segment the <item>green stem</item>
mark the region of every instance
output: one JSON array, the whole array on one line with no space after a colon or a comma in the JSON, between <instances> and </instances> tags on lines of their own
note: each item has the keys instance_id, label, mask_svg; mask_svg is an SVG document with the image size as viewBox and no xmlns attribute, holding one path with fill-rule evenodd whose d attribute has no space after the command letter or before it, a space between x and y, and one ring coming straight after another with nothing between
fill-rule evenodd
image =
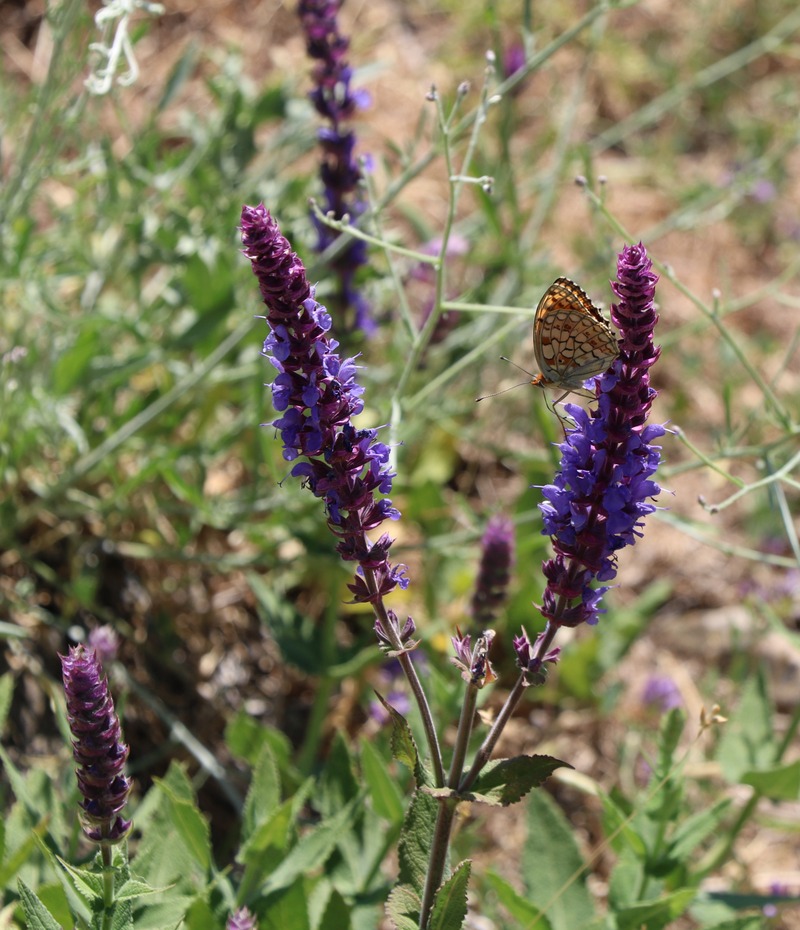
<instances>
[{"instance_id":1,"label":"green stem","mask_svg":"<svg viewBox=\"0 0 800 930\"><path fill-rule=\"evenodd\" d=\"M429 864L421 906L419 926L420 930L426 930L435 895L443 879L449 846L449 841L457 802L451 798L439 799L439 808L433 836Z\"/></svg>"},{"instance_id":2,"label":"green stem","mask_svg":"<svg viewBox=\"0 0 800 930\"><path fill-rule=\"evenodd\" d=\"M374 612L386 634L390 638L393 651L397 654L398 660L409 683L410 688L419 709L433 767L436 787L445 787L445 774L441 751L429 704L408 651L400 640L389 617L384 602L378 591L378 587L373 568L362 565L365 580L374 596L372 602Z\"/></svg>"},{"instance_id":3,"label":"green stem","mask_svg":"<svg viewBox=\"0 0 800 930\"><path fill-rule=\"evenodd\" d=\"M458 789L463 773L463 768L472 730L479 688L470 682L467 687L463 702L448 780L448 786L454 790Z\"/></svg>"}]
</instances>

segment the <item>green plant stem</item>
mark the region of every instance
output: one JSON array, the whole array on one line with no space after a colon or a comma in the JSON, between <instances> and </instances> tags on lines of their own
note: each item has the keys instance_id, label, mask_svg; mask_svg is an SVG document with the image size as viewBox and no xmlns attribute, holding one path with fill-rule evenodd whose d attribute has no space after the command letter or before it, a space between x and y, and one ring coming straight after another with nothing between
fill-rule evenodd
<instances>
[{"instance_id":1,"label":"green plant stem","mask_svg":"<svg viewBox=\"0 0 800 930\"><path fill-rule=\"evenodd\" d=\"M448 780L448 786L454 790L458 789L462 777L464 763L472 731L479 688L470 682L467 687L463 702Z\"/></svg>"},{"instance_id":2,"label":"green plant stem","mask_svg":"<svg viewBox=\"0 0 800 930\"><path fill-rule=\"evenodd\" d=\"M421 716L433 767L436 787L445 787L445 775L441 751L429 704L408 651L400 640L395 631L382 598L378 591L374 570L367 566L362 566L364 577L373 595L373 609L384 630L391 640L392 647L407 679Z\"/></svg>"},{"instance_id":3,"label":"green plant stem","mask_svg":"<svg viewBox=\"0 0 800 930\"><path fill-rule=\"evenodd\" d=\"M102 926L102 930L110 930L112 924L113 914L113 908L115 897L115 886L113 866L113 849L110 843L101 843L101 855L103 863L103 894L104 904Z\"/></svg>"},{"instance_id":4,"label":"green plant stem","mask_svg":"<svg viewBox=\"0 0 800 930\"><path fill-rule=\"evenodd\" d=\"M527 686L523 675L520 676L509 694L494 723L478 750L468 773L463 778L458 787L459 792L464 793L473 785L482 768L486 765L503 730L511 715L522 697Z\"/></svg>"},{"instance_id":5,"label":"green plant stem","mask_svg":"<svg viewBox=\"0 0 800 930\"><path fill-rule=\"evenodd\" d=\"M431 852L421 906L419 926L420 930L426 930L435 894L442 881L446 864L450 837L457 801L452 798L438 798L439 807L432 841Z\"/></svg>"},{"instance_id":6,"label":"green plant stem","mask_svg":"<svg viewBox=\"0 0 800 930\"><path fill-rule=\"evenodd\" d=\"M458 800L450 798L438 799L439 805L429 859L425 886L422 900L419 925L422 930L426 927L436 891L442 882L448 854L454 812ZM461 778L474 720L479 688L470 682L467 686L462 705L458 728L448 780L448 787L457 791Z\"/></svg>"}]
</instances>

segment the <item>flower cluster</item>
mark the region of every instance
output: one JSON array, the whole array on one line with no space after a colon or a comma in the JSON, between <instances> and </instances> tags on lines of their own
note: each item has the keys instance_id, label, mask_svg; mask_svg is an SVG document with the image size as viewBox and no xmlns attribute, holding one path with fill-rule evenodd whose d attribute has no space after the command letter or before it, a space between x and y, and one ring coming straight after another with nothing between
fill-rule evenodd
<instances>
[{"instance_id":1,"label":"flower cluster","mask_svg":"<svg viewBox=\"0 0 800 930\"><path fill-rule=\"evenodd\" d=\"M560 656L560 646L547 650L541 655L541 647L546 637L544 633L540 634L532 645L527 633L523 627L520 636L514 637L513 644L518 668L523 672L524 686L545 684L547 672L547 664L556 664Z\"/></svg>"},{"instance_id":2,"label":"flower cluster","mask_svg":"<svg viewBox=\"0 0 800 930\"><path fill-rule=\"evenodd\" d=\"M490 518L481 543L481 560L471 607L471 612L477 627L483 629L493 623L507 596L511 570L514 563L514 537L513 522L499 514Z\"/></svg>"},{"instance_id":3,"label":"flower cluster","mask_svg":"<svg viewBox=\"0 0 800 930\"><path fill-rule=\"evenodd\" d=\"M496 633L492 630L484 630L482 634L476 637L475 647L471 647L471 638L470 634L464 635L457 629L457 636L450 638L457 657L451 657L451 663L460 670L462 679L480 689L496 680L496 676L488 659L488 653Z\"/></svg>"},{"instance_id":4,"label":"flower cluster","mask_svg":"<svg viewBox=\"0 0 800 930\"><path fill-rule=\"evenodd\" d=\"M119 816L132 786L122 771L130 749L122 740L121 728L105 676L93 650L78 646L71 648L68 656L60 656L69 724L73 739L73 756L79 767L76 772L79 789L83 797L81 804L81 817L86 835L94 842L111 843L121 840L129 831L131 822Z\"/></svg>"},{"instance_id":5,"label":"flower cluster","mask_svg":"<svg viewBox=\"0 0 800 930\"><path fill-rule=\"evenodd\" d=\"M337 19L342 0L300 0L298 11L305 34L307 54L317 62L313 72L314 88L309 95L317 112L330 124L318 132L323 157L320 172L325 192L324 211L339 220L348 215L353 221L364 212L365 204L357 191L363 172L355 157L355 133L342 127L344 122L369 103L369 96L363 91L353 91L351 87L352 71L345 58L350 41L340 33ZM355 275L367 260L366 243L351 238L332 263L339 280L339 297L343 308L351 307L354 312L354 326L369 334L375 329L368 304L355 285ZM318 251L323 252L338 235L315 218L318 235Z\"/></svg>"},{"instance_id":6,"label":"flower cluster","mask_svg":"<svg viewBox=\"0 0 800 930\"><path fill-rule=\"evenodd\" d=\"M543 532L552 537L556 556L542 565L547 582L541 610L555 627L597 623L600 601L609 586L591 587L593 580L610 581L616 576L618 551L641 535L642 519L657 508L650 500L661 490L652 479L660 460L660 447L652 443L666 432L662 425L644 425L656 392L650 386L649 370L661 352L653 343L653 332L658 316L653 305L657 279L643 244L624 248L618 259L618 279L611 287L620 301L611 308L612 319L620 332L619 357L597 383L597 408L588 413L576 404L564 405L576 424L560 446L562 466L552 485L543 487Z\"/></svg>"},{"instance_id":7,"label":"flower cluster","mask_svg":"<svg viewBox=\"0 0 800 930\"><path fill-rule=\"evenodd\" d=\"M387 559L393 540L385 533L374 543L365 535L386 520L400 518L390 499L376 496L390 493L393 475L389 467L389 447L377 441L377 429L357 429L350 420L363 410L362 389L356 381L355 359L343 359L337 354L338 342L327 335L332 321L326 309L315 300L304 267L264 205L243 208L241 224L244 253L250 260L268 311L266 318L270 329L262 350L279 373L271 385L274 407L282 415L272 423L281 433L286 461L304 458L291 469L292 476L301 476L315 495L325 501L328 526L339 540L336 548L344 560L359 562L359 573L350 588L358 602L369 602L407 584L404 566L392 566Z\"/></svg>"}]
</instances>

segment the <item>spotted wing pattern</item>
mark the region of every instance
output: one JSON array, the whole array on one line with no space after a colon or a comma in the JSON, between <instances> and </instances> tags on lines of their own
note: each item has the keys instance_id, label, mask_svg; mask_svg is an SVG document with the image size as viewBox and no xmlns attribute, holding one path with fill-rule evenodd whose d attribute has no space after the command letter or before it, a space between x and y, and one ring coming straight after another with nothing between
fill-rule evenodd
<instances>
[{"instance_id":1,"label":"spotted wing pattern","mask_svg":"<svg viewBox=\"0 0 800 930\"><path fill-rule=\"evenodd\" d=\"M533 340L534 353L540 372L532 380L532 385L560 388L568 392L581 390L584 380L606 372L618 355L618 343L614 332L587 295L579 286L567 278L560 277L551 285L540 300L534 319Z\"/></svg>"}]
</instances>

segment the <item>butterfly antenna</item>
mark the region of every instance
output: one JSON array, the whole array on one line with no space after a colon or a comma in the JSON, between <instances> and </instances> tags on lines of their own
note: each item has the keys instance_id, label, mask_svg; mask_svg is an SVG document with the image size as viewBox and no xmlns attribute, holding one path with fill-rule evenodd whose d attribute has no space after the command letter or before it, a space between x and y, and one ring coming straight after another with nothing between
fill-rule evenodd
<instances>
[{"instance_id":1,"label":"butterfly antenna","mask_svg":"<svg viewBox=\"0 0 800 930\"><path fill-rule=\"evenodd\" d=\"M484 399L485 399L501 395L519 387L528 385L531 382L525 381L511 386L498 392L496 392L476 398L476 403Z\"/></svg>"},{"instance_id":2,"label":"butterfly antenna","mask_svg":"<svg viewBox=\"0 0 800 930\"><path fill-rule=\"evenodd\" d=\"M535 378L535 375L520 366L507 357L501 355L500 360L508 362L518 369L531 378Z\"/></svg>"}]
</instances>

